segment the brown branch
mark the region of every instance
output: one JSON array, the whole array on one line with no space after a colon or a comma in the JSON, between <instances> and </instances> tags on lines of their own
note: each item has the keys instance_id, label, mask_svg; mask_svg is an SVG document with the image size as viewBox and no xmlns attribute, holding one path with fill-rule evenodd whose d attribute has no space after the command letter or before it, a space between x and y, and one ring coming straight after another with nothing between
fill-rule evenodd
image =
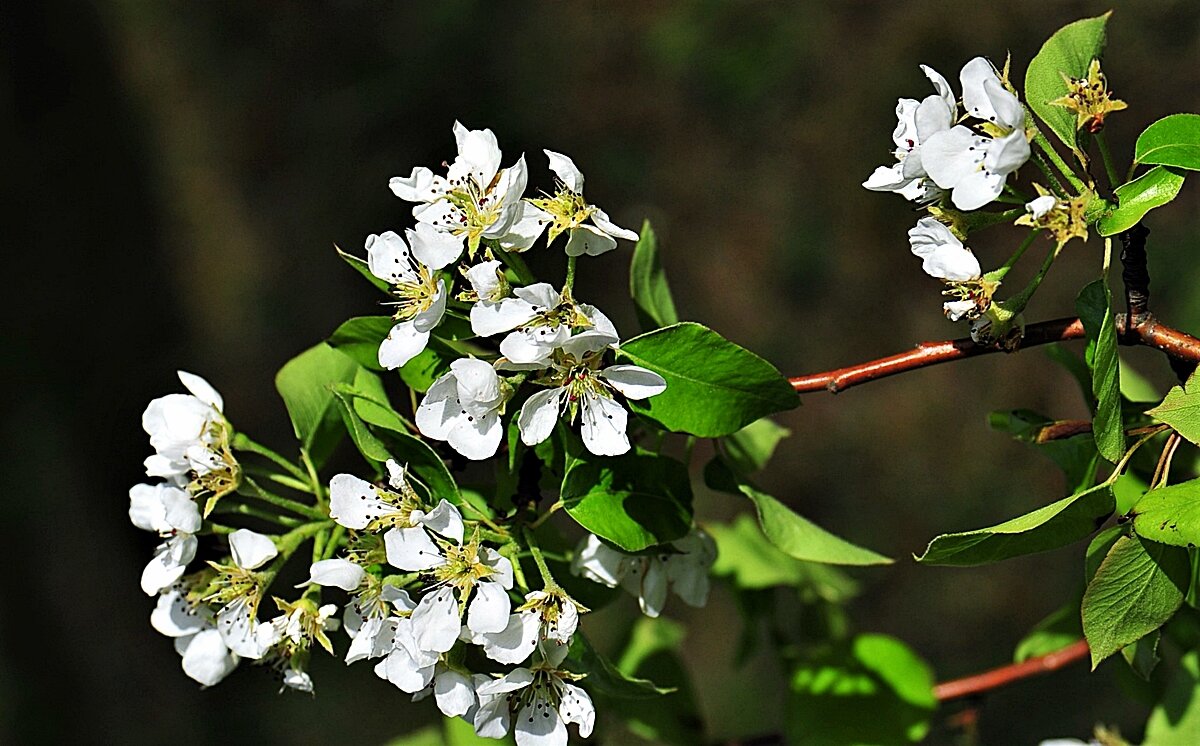
<instances>
[{"instance_id":1,"label":"brown branch","mask_svg":"<svg viewBox=\"0 0 1200 746\"><path fill-rule=\"evenodd\" d=\"M1002 351L1001 347L975 344L969 337L955 340L921 343L910 351L830 371L791 378L790 383L798 393L825 391L836 393L856 385L929 366ZM1149 346L1160 350L1175 360L1193 363L1200 362L1200 339L1159 323L1150 315L1131 328L1126 328L1126 314L1118 314L1116 319L1120 344ZM1064 318L1028 325L1017 349L1082 338L1086 336L1079 318Z\"/></svg>"},{"instance_id":2,"label":"brown branch","mask_svg":"<svg viewBox=\"0 0 1200 746\"><path fill-rule=\"evenodd\" d=\"M934 693L937 699L942 702L978 695L1023 679L1057 670L1089 656L1089 649L1085 640L1081 640L1057 651L1021 662L1000 667L974 675L941 683L935 686Z\"/></svg>"}]
</instances>

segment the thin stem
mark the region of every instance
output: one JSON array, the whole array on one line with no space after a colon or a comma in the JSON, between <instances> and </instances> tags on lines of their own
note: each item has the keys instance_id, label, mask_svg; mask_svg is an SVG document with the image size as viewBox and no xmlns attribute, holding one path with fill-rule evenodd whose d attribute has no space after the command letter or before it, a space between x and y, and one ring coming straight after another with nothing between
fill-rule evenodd
<instances>
[{"instance_id":1,"label":"thin stem","mask_svg":"<svg viewBox=\"0 0 1200 746\"><path fill-rule=\"evenodd\" d=\"M1096 132L1094 138L1098 146L1109 182L1110 189L1115 189L1120 183L1118 173L1113 161L1110 150L1103 132Z\"/></svg>"},{"instance_id":2,"label":"thin stem","mask_svg":"<svg viewBox=\"0 0 1200 746\"><path fill-rule=\"evenodd\" d=\"M573 290L576 272L577 256L568 256L567 262L566 275L564 284L565 294L570 295Z\"/></svg>"},{"instance_id":3,"label":"thin stem","mask_svg":"<svg viewBox=\"0 0 1200 746\"><path fill-rule=\"evenodd\" d=\"M535 529L541 525L555 513L566 505L560 500L551 505L548 509L529 525L530 530Z\"/></svg>"},{"instance_id":4,"label":"thin stem","mask_svg":"<svg viewBox=\"0 0 1200 746\"><path fill-rule=\"evenodd\" d=\"M528 549L541 575L544 587L543 590L550 591L557 590L559 587L550 571L539 545L533 530L525 529L522 534Z\"/></svg>"},{"instance_id":5,"label":"thin stem","mask_svg":"<svg viewBox=\"0 0 1200 746\"><path fill-rule=\"evenodd\" d=\"M1136 452L1140 447L1158 434L1157 432L1151 432L1143 436L1131 446L1117 463L1108 477L1101 484L1105 486L1110 486L1115 483Z\"/></svg>"},{"instance_id":6,"label":"thin stem","mask_svg":"<svg viewBox=\"0 0 1200 746\"><path fill-rule=\"evenodd\" d=\"M1021 258L1040 233L1040 229L1033 229L1029 233L1010 257L1002 266L993 271L988 274L988 278L1001 282L1011 269Z\"/></svg>"},{"instance_id":7,"label":"thin stem","mask_svg":"<svg viewBox=\"0 0 1200 746\"><path fill-rule=\"evenodd\" d=\"M243 481L250 483L248 491L240 494L247 497L252 497L308 518L319 519L325 518L326 514L317 508L295 500L281 496L264 489L259 485L247 479Z\"/></svg>"},{"instance_id":8,"label":"thin stem","mask_svg":"<svg viewBox=\"0 0 1200 746\"><path fill-rule=\"evenodd\" d=\"M302 448L301 451L301 457L308 474L308 478L313 490L313 493L316 498L319 505L324 506L327 502L325 492L316 468L307 450ZM325 517L322 513L321 517Z\"/></svg>"},{"instance_id":9,"label":"thin stem","mask_svg":"<svg viewBox=\"0 0 1200 746\"><path fill-rule=\"evenodd\" d=\"M1168 480L1171 462L1174 454L1180 443L1181 438L1177 432L1172 432L1168 437L1160 454L1154 473L1150 482L1150 489L1154 489L1160 487L1165 486Z\"/></svg>"},{"instance_id":10,"label":"thin stem","mask_svg":"<svg viewBox=\"0 0 1200 746\"><path fill-rule=\"evenodd\" d=\"M1089 649L1086 640L1079 640L1071 645L1049 654L1032 658L1022 662L1008 665L970 676L938 684L934 689L935 698L943 702L978 695L1032 676L1057 670L1089 656Z\"/></svg>"},{"instance_id":11,"label":"thin stem","mask_svg":"<svg viewBox=\"0 0 1200 746\"><path fill-rule=\"evenodd\" d=\"M1056 244L1053 250L1048 253L1039 270L1026 287L1016 295L1008 299L1001 304L1005 309L1014 313L1019 313L1024 309L1046 276L1050 268L1062 250L1063 245L1061 242Z\"/></svg>"},{"instance_id":12,"label":"thin stem","mask_svg":"<svg viewBox=\"0 0 1200 746\"><path fill-rule=\"evenodd\" d=\"M1034 142L1045 154L1071 186L1075 189L1077 194L1083 194L1087 189L1086 185L1074 172L1062 158L1040 131L1034 136Z\"/></svg>"},{"instance_id":13,"label":"thin stem","mask_svg":"<svg viewBox=\"0 0 1200 746\"><path fill-rule=\"evenodd\" d=\"M336 524L333 528L324 547L319 559L331 559L341 546L342 540L345 534L345 527L340 524Z\"/></svg>"},{"instance_id":14,"label":"thin stem","mask_svg":"<svg viewBox=\"0 0 1200 746\"><path fill-rule=\"evenodd\" d=\"M238 529L208 520L204 520L200 534L228 535L233 533Z\"/></svg>"},{"instance_id":15,"label":"thin stem","mask_svg":"<svg viewBox=\"0 0 1200 746\"><path fill-rule=\"evenodd\" d=\"M1042 172L1048 183L1050 189L1059 199L1068 199L1069 195L1067 190L1053 170L1046 158L1036 151L1031 152L1031 158L1034 163Z\"/></svg>"},{"instance_id":16,"label":"thin stem","mask_svg":"<svg viewBox=\"0 0 1200 746\"><path fill-rule=\"evenodd\" d=\"M307 540L335 523L331 521L323 520L310 522L293 529L279 538L275 542L279 554L264 572L268 579L264 586L264 590L268 587L280 569L300 546Z\"/></svg>"},{"instance_id":17,"label":"thin stem","mask_svg":"<svg viewBox=\"0 0 1200 746\"><path fill-rule=\"evenodd\" d=\"M232 443L233 449L254 453L270 460L286 470L293 476L301 480L305 479L305 473L295 464L276 452L252 440L243 433L238 432L235 436Z\"/></svg>"},{"instance_id":18,"label":"thin stem","mask_svg":"<svg viewBox=\"0 0 1200 746\"><path fill-rule=\"evenodd\" d=\"M288 528L293 528L306 522L301 519L270 512L254 506L242 503L230 503L222 501L214 508L214 513L221 515L246 515L279 525Z\"/></svg>"},{"instance_id":19,"label":"thin stem","mask_svg":"<svg viewBox=\"0 0 1200 746\"><path fill-rule=\"evenodd\" d=\"M1003 189L1004 193L1016 199L1020 200L1022 204L1027 203L1032 198L1010 183L1006 182Z\"/></svg>"},{"instance_id":20,"label":"thin stem","mask_svg":"<svg viewBox=\"0 0 1200 746\"><path fill-rule=\"evenodd\" d=\"M484 524L494 532L499 535L503 535L507 537L507 532L495 523L482 511L468 500L464 499L461 505L466 508L476 515L478 520Z\"/></svg>"},{"instance_id":21,"label":"thin stem","mask_svg":"<svg viewBox=\"0 0 1200 746\"><path fill-rule=\"evenodd\" d=\"M242 465L243 470L252 476L270 481L292 490L311 494L312 490L305 474L302 479L295 478L259 467L255 467L246 465Z\"/></svg>"}]
</instances>

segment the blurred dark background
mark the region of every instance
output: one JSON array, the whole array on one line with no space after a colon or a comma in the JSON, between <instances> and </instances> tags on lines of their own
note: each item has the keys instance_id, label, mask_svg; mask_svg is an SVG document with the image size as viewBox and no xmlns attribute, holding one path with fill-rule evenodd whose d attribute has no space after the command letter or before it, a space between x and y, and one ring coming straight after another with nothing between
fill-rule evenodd
<instances>
[{"instance_id":1,"label":"blurred dark background","mask_svg":"<svg viewBox=\"0 0 1200 746\"><path fill-rule=\"evenodd\" d=\"M959 66L977 53L1002 61L1007 49L1019 74L1045 37L1068 21L1108 9L1097 2L914 3L620 2L173 2L41 0L0 4L0 131L6 298L1 536L9 578L0 605L0 743L381 743L432 718L433 706L415 704L366 669L320 658L314 667L319 697L276 695L274 680L249 666L208 692L183 676L171 644L146 624L151 605L136 583L155 541L127 523L127 495L149 450L139 417L148 399L178 389L174 369L200 372L225 395L227 412L239 428L283 449L291 433L271 381L276 368L350 316L373 312L374 294L334 256L332 244L359 252L366 234L410 225L409 209L386 189L388 177L453 157L452 121L496 131L508 165L522 150L530 157L534 185L550 186L540 148L570 153L588 176L588 196L623 226L653 220L680 309L796 374L829 368L963 332L940 317L937 290L907 250L911 205L858 186L876 165L888 162L895 98L928 93L917 63L931 64L956 83ZM893 567L853 573L865 587L853 610L859 629L894 634L911 643L945 679L1006 662L1022 634L1072 593L1080 581L1082 546L972 570L920 568L905 558L937 533L985 526L1061 497L1057 470L985 425L989 410L1029 406L1059 417L1086 416L1073 381L1037 350L921 371L834 396L812 395L781 420L795 435L781 447L764 485L820 524L900 560ZM1110 143L1127 154L1140 127L1168 113L1200 110L1200 17L1193 2L1116 2L1105 72L1131 110L1111 118ZM720 589L702 613L668 612L694 621L684 651L713 739L733 739L775 728L783 705L783 680L768 658L733 667L735 610ZM1053 735L1087 735L1096 721L1114 723L1134 738L1144 713L1107 674L1078 667L994 694L980 711L983 744L1021 744ZM1195 333L1200 322L1196 184L1188 184L1178 203L1150 220L1154 310ZM1069 314L1074 291L1099 273L1100 244L1073 245L1029 311L1032 320ZM624 294L629 246L585 265L577 295L602 305L628 334L636 327ZM1015 236L1002 230L972 243L986 266L1001 263ZM1130 353L1127 360L1162 387L1172 380L1160 358ZM531 258L547 277L562 272L561 250ZM712 496L702 510L720 518L743 506Z\"/></svg>"}]
</instances>

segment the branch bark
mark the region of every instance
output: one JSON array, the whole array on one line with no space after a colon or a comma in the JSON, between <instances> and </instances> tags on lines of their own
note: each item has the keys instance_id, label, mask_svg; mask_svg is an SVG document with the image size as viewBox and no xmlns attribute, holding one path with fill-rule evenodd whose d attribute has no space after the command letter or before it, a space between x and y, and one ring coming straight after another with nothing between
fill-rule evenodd
<instances>
[{"instance_id":1,"label":"branch bark","mask_svg":"<svg viewBox=\"0 0 1200 746\"><path fill-rule=\"evenodd\" d=\"M999 347L975 344L969 337L953 340L921 343L910 351L834 370L788 379L798 393L826 391L834 394L856 385L929 366L1002 351ZM1194 364L1200 362L1200 339L1160 323L1147 313L1139 322L1129 327L1126 314L1118 314L1116 320L1121 344L1150 346L1163 352L1173 360ZM1082 338L1086 336L1079 318L1064 318L1028 325L1017 349Z\"/></svg>"},{"instance_id":2,"label":"branch bark","mask_svg":"<svg viewBox=\"0 0 1200 746\"><path fill-rule=\"evenodd\" d=\"M1081 640L1058 651L962 678L945 682L935 686L934 693L937 699L942 702L979 695L1020 680L1060 669L1085 658L1089 655L1089 649L1085 640Z\"/></svg>"}]
</instances>

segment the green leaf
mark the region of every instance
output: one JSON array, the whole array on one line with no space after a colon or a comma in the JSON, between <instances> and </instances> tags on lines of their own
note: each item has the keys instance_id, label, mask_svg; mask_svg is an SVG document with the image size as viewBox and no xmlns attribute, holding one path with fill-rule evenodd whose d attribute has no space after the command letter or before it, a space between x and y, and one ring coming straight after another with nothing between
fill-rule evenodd
<instances>
[{"instance_id":1,"label":"green leaf","mask_svg":"<svg viewBox=\"0 0 1200 746\"><path fill-rule=\"evenodd\" d=\"M338 247L334 247L341 258L370 282L374 286L385 294L390 296L390 286L386 281L375 276L370 270L368 264L365 260L343 251Z\"/></svg>"},{"instance_id":2,"label":"green leaf","mask_svg":"<svg viewBox=\"0 0 1200 746\"><path fill-rule=\"evenodd\" d=\"M1146 414L1170 426L1182 436L1194 444L1200 445L1200 374L1193 372L1183 386L1175 386L1170 389L1161 404L1147 411Z\"/></svg>"},{"instance_id":3,"label":"green leaf","mask_svg":"<svg viewBox=\"0 0 1200 746\"><path fill-rule=\"evenodd\" d=\"M1120 387L1122 396L1130 402L1145 403L1158 402L1163 398L1157 387L1153 383L1125 361L1120 360ZM1198 398L1198 406L1200 406L1200 398Z\"/></svg>"},{"instance_id":4,"label":"green leaf","mask_svg":"<svg viewBox=\"0 0 1200 746\"><path fill-rule=\"evenodd\" d=\"M1160 630L1156 630L1135 642L1121 649L1121 654L1135 675L1145 681L1149 681L1152 673L1161 659L1157 653L1161 635Z\"/></svg>"},{"instance_id":5,"label":"green leaf","mask_svg":"<svg viewBox=\"0 0 1200 746\"><path fill-rule=\"evenodd\" d=\"M1041 430L1056 421L1030 410L1022 409L989 413L989 423L992 428L1012 435L1015 439L1030 444L1035 450L1049 458L1063 471L1070 491L1075 492L1085 489L1093 483L1098 459L1095 443L1091 433L1081 434L1072 437L1038 442L1038 436Z\"/></svg>"},{"instance_id":6,"label":"green leaf","mask_svg":"<svg viewBox=\"0 0 1200 746\"><path fill-rule=\"evenodd\" d=\"M372 433L367 425L357 413L354 406L356 389L350 384L338 384L333 389L339 403L343 420L354 444L362 455L368 462L377 467L392 457L385 444Z\"/></svg>"},{"instance_id":7,"label":"green leaf","mask_svg":"<svg viewBox=\"0 0 1200 746\"><path fill-rule=\"evenodd\" d=\"M770 363L699 324L685 322L637 336L620 346L618 357L658 373L667 381L666 391L647 400L629 402L633 410L657 422L667 430L690 433L700 437L718 437L732 434L763 416L797 407L800 399L786 378Z\"/></svg>"},{"instance_id":8,"label":"green leaf","mask_svg":"<svg viewBox=\"0 0 1200 746\"><path fill-rule=\"evenodd\" d=\"M1184 175L1163 166L1156 166L1136 179L1118 187L1115 192L1119 202L1117 207L1098 221L1097 228L1101 236L1111 236L1133 227L1151 210L1171 202L1178 194L1184 182Z\"/></svg>"},{"instance_id":9,"label":"green leaf","mask_svg":"<svg viewBox=\"0 0 1200 746\"><path fill-rule=\"evenodd\" d=\"M568 655L570 661L587 676L587 689L605 696L620 699L641 699L655 697L673 692L673 688L656 686L653 682L627 675L605 657L595 650L588 639L581 633L576 633L572 639Z\"/></svg>"},{"instance_id":10,"label":"green leaf","mask_svg":"<svg viewBox=\"0 0 1200 746\"><path fill-rule=\"evenodd\" d=\"M630 268L630 290L641 328L646 331L678 323L679 319L665 274L660 264L656 236L649 221L644 221L639 239L634 248Z\"/></svg>"},{"instance_id":11,"label":"green leaf","mask_svg":"<svg viewBox=\"0 0 1200 746\"><path fill-rule=\"evenodd\" d=\"M1087 364L1074 353L1061 344L1055 343L1043 348L1045 354L1069 372L1079 385L1086 405L1090 410L1095 408L1095 401L1092 389L1091 372Z\"/></svg>"},{"instance_id":12,"label":"green leaf","mask_svg":"<svg viewBox=\"0 0 1200 746\"><path fill-rule=\"evenodd\" d=\"M1090 583L1104 559L1116 541L1126 534L1123 526L1115 525L1106 528L1097 533L1089 543L1085 553L1085 582Z\"/></svg>"},{"instance_id":13,"label":"green leaf","mask_svg":"<svg viewBox=\"0 0 1200 746\"><path fill-rule=\"evenodd\" d=\"M1088 347L1084 357L1092 371L1092 387L1097 403L1093 421L1093 435L1097 448L1102 456L1114 463L1124 455L1125 438L1122 419L1116 327L1111 305L1111 296L1105 277L1084 287L1077 297L1076 308L1088 337Z\"/></svg>"},{"instance_id":14,"label":"green leaf","mask_svg":"<svg viewBox=\"0 0 1200 746\"><path fill-rule=\"evenodd\" d=\"M1134 529L1141 536L1150 540L1180 547L1192 547L1200 545L1200 478L1185 482L1150 490L1135 504L1132 512Z\"/></svg>"},{"instance_id":15,"label":"green leaf","mask_svg":"<svg viewBox=\"0 0 1200 746\"><path fill-rule=\"evenodd\" d=\"M1170 166L1192 170L1200 170L1200 115L1183 113L1171 115L1157 121L1145 129L1138 138L1135 148L1134 158L1137 163Z\"/></svg>"},{"instance_id":16,"label":"green leaf","mask_svg":"<svg viewBox=\"0 0 1200 746\"><path fill-rule=\"evenodd\" d=\"M763 533L779 549L792 558L806 561L839 565L876 565L893 563L890 558L851 543L829 532L796 513L776 498L759 490L732 472L730 468L718 458L713 458L705 468L705 481L712 488L746 496L754 503Z\"/></svg>"},{"instance_id":17,"label":"green leaf","mask_svg":"<svg viewBox=\"0 0 1200 746\"><path fill-rule=\"evenodd\" d=\"M1200 652L1194 650L1182 656L1161 700L1151 713L1147 721L1142 746L1195 746L1200 728Z\"/></svg>"},{"instance_id":18,"label":"green leaf","mask_svg":"<svg viewBox=\"0 0 1200 746\"><path fill-rule=\"evenodd\" d=\"M1058 651L1080 640L1083 636L1081 624L1079 601L1061 607L1036 624L1026 636L1018 644L1014 653L1014 662L1020 663L1031 658L1042 656Z\"/></svg>"},{"instance_id":19,"label":"green leaf","mask_svg":"<svg viewBox=\"0 0 1200 746\"><path fill-rule=\"evenodd\" d=\"M1083 630L1090 649L1093 669L1106 658L1165 624L1181 605L1191 572L1190 562L1186 551L1155 542L1146 541L1136 536L1127 536L1119 538L1110 550L1089 584L1083 598L1082 615Z\"/></svg>"},{"instance_id":20,"label":"green leaf","mask_svg":"<svg viewBox=\"0 0 1200 746\"><path fill-rule=\"evenodd\" d=\"M324 343L320 343L297 356L284 365L275 377L276 387L286 406L297 438L318 467L328 459L344 431L344 425L330 387L335 384L352 382L360 367L354 360Z\"/></svg>"},{"instance_id":21,"label":"green leaf","mask_svg":"<svg viewBox=\"0 0 1200 746\"><path fill-rule=\"evenodd\" d=\"M568 513L583 527L628 552L634 552L681 538L691 529L692 493L686 465L668 457L636 454L628 454L620 457L580 461L569 469L562 483L561 498Z\"/></svg>"},{"instance_id":22,"label":"green leaf","mask_svg":"<svg viewBox=\"0 0 1200 746\"><path fill-rule=\"evenodd\" d=\"M361 365L372 370L383 370L378 361L378 348L395 323L391 317L385 316L352 317L341 324L326 341L330 346L351 357Z\"/></svg>"},{"instance_id":23,"label":"green leaf","mask_svg":"<svg viewBox=\"0 0 1200 746\"><path fill-rule=\"evenodd\" d=\"M917 561L927 564L965 566L984 564L1061 547L1079 540L1094 532L1113 511L1114 501L1110 487L1100 485L992 527L959 533L941 535L932 540L923 555L916 557Z\"/></svg>"},{"instance_id":24,"label":"green leaf","mask_svg":"<svg viewBox=\"0 0 1200 746\"><path fill-rule=\"evenodd\" d=\"M755 421L738 431L726 437L724 441L725 454L738 472L749 475L764 468L772 456L779 442L790 435L791 431L777 424L769 418L764 418Z\"/></svg>"},{"instance_id":25,"label":"green leaf","mask_svg":"<svg viewBox=\"0 0 1200 746\"><path fill-rule=\"evenodd\" d=\"M619 716L632 733L652 743L690 746L703 741L702 722L687 673L680 661L678 653L687 632L683 624L666 619L641 617L634 624L629 639L617 665L620 671L627 676L648 678L675 688L673 693L654 699L624 700L616 710Z\"/></svg>"},{"instance_id":26,"label":"green leaf","mask_svg":"<svg viewBox=\"0 0 1200 746\"><path fill-rule=\"evenodd\" d=\"M928 665L900 641L884 635L864 634L811 660L803 661L793 673L786 710L785 733L788 743L798 746L845 746L852 744L892 745L920 741L929 732L929 719L938 703L933 693L934 677Z\"/></svg>"},{"instance_id":27,"label":"green leaf","mask_svg":"<svg viewBox=\"0 0 1200 746\"><path fill-rule=\"evenodd\" d=\"M426 348L399 369L399 374L404 383L411 389L419 393L425 393L435 381L450 371L450 363L461 356L445 348L437 337L433 337Z\"/></svg>"},{"instance_id":28,"label":"green leaf","mask_svg":"<svg viewBox=\"0 0 1200 746\"><path fill-rule=\"evenodd\" d=\"M1106 24L1110 13L1099 16L1080 20L1063 27L1049 38L1029 64L1025 80L1025 97L1030 107L1046 124L1062 142L1072 149L1076 148L1077 120L1075 113L1066 108L1049 103L1068 94L1068 89L1063 74L1073 78L1086 78L1091 59L1100 57L1106 42Z\"/></svg>"}]
</instances>

